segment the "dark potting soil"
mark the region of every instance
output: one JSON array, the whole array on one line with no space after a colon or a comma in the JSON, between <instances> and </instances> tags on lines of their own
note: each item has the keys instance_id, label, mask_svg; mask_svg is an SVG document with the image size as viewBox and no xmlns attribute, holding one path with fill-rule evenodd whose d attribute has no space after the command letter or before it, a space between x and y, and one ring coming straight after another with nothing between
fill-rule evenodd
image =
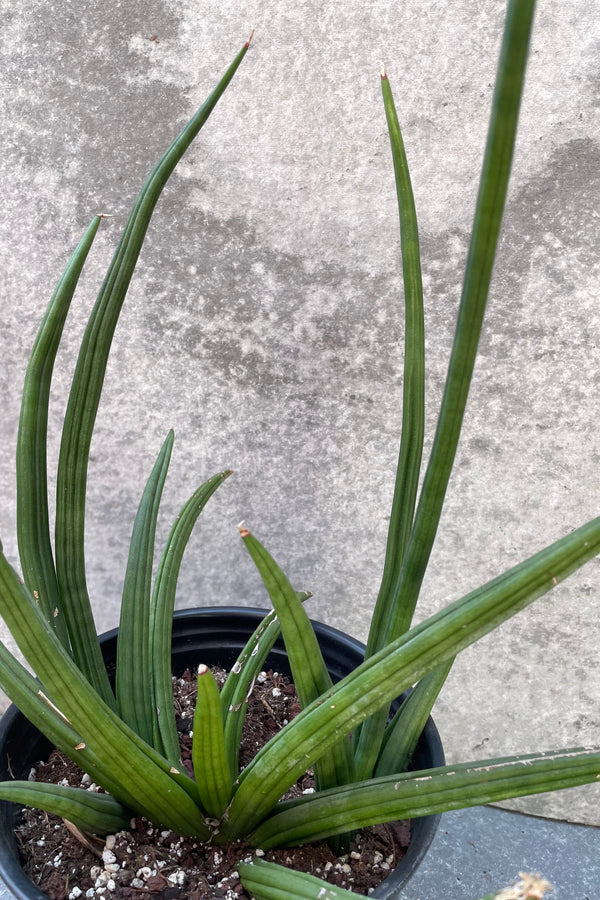
<instances>
[{"instance_id":1,"label":"dark potting soil","mask_svg":"<svg viewBox=\"0 0 600 900\"><path fill-rule=\"evenodd\" d=\"M103 897L107 900L140 900L149 895L155 900L202 900L216 898L231 900L250 897L242 887L237 870L238 863L255 855L321 877L331 884L366 895L385 878L405 854L409 839L409 824L404 822L372 827L358 832L346 855L337 858L325 842L295 848L257 851L240 842L222 846L202 844L152 825L143 818L132 819L130 829L102 839L90 838L87 848L62 819L33 809L25 809L16 832L25 874L52 900L74 900ZM259 675L250 698L241 745L240 764L244 767L272 735L298 714L300 708L294 687L285 676L270 671ZM174 680L174 696L183 761L191 775L191 730L196 694L195 678L188 672ZM60 752L54 751L48 762L39 764L35 771L35 780L96 789L87 775ZM286 796L295 796L314 789L314 780L309 770ZM224 670L213 670L218 681L224 682Z\"/></svg>"}]
</instances>

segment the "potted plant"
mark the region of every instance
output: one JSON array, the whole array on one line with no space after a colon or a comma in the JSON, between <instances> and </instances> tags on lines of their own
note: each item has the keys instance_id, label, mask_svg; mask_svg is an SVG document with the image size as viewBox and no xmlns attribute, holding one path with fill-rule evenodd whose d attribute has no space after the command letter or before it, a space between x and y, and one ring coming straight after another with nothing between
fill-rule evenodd
<instances>
[{"instance_id":1,"label":"potted plant","mask_svg":"<svg viewBox=\"0 0 600 900\"><path fill-rule=\"evenodd\" d=\"M194 610L182 610L174 612L171 659L173 672L180 676L187 668L196 671L199 664L217 665L230 671L240 657L256 630L265 626L275 633L265 610L235 607L206 607ZM0 722L0 781L25 778L39 760L48 758L52 745L13 705ZM382 898L393 897L415 872L428 849L437 829L439 816L434 815L417 819L412 823L410 845L391 875L377 890L374 896ZM31 896L32 883L22 871L14 832L15 811L14 804L0 803L0 871L16 897L38 900L43 895L39 890ZM349 636L316 621L313 625L328 672L335 683L359 665L364 656L364 646ZM420 738L413 756L413 766L419 770L445 764L441 742L431 718ZM280 636L270 649L265 665L280 673L289 674L289 663L283 641ZM117 652L118 628L100 637L104 662L109 673L114 673ZM256 671L260 668L261 658L255 655ZM392 705L394 712L400 704L396 701Z\"/></svg>"},{"instance_id":2,"label":"potted plant","mask_svg":"<svg viewBox=\"0 0 600 900\"><path fill-rule=\"evenodd\" d=\"M220 692L207 665L198 667L198 702L194 713L193 779L182 765L172 702L171 637L176 580L184 549L200 511L230 472L217 473L194 492L173 524L152 585L153 544L159 505L173 444L172 432L167 436L143 492L133 530L124 587L113 691L95 632L86 586L83 546L86 480L90 442L113 334L154 206L171 172L218 102L249 48L246 42L208 99L162 157L142 188L104 281L83 338L65 417L57 475L57 503L54 545L49 534L46 461L47 407L53 364L71 297L102 217L95 217L74 253L48 307L33 350L25 381L17 451L18 541L24 582L0 555L0 612L37 679L0 646L0 685L38 730L87 772L106 794L17 780L0 784L0 798L58 813L86 833L105 834L127 826L133 812L175 832L218 845L242 839L252 847L264 849L339 837L368 825L593 782L600 773L600 750L580 748L410 771L410 763L421 732L456 654L543 594L600 551L600 518L592 521L412 628L411 621L435 536L458 441L483 318L508 182L534 6L533 0L510 0L458 321L436 435L420 492L418 488L423 444L424 368L423 310L417 224L405 152L387 76L382 71L382 89L397 182L406 306L403 426L384 571L364 660L334 685L300 595L265 548L243 524L239 531L269 593L275 611L257 628ZM238 771L238 740L248 691L281 628L302 711ZM256 865L240 873L257 898L318 896L310 879ZM279 800L310 765L315 769L316 792L283 802ZM390 702L411 685L411 693L390 718ZM258 870L268 871L267 883L259 884ZM328 885L321 896L338 896Z\"/></svg>"}]
</instances>

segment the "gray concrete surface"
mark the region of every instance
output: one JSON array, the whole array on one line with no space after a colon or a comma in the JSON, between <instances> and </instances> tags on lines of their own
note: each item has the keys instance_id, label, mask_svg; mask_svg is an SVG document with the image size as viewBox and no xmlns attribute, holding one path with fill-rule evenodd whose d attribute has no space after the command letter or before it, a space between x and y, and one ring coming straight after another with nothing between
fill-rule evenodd
<instances>
[{"instance_id":1,"label":"gray concrete surface","mask_svg":"<svg viewBox=\"0 0 600 900\"><path fill-rule=\"evenodd\" d=\"M263 591L234 527L244 518L301 587L314 590L311 613L364 639L380 574L399 430L402 320L395 195L379 86L379 61L386 63L405 133L421 228L427 320L428 382L427 443L431 440L449 350L471 222L504 10L500 0L324 4L310 0L277 3L155 0L0 1L1 179L0 477L2 486L0 532L7 553L16 563L14 456L21 382L38 321L68 255L94 212L113 213L102 229L73 307L52 396L50 462L54 466L68 380L85 317L137 190L153 161L206 94L253 26L256 38L241 71L161 199L117 333L94 442L89 486L88 541L89 580L99 631L115 625L133 513L146 474L169 426L177 436L158 539L197 482L229 465L236 473L210 503L184 561L178 603L265 603ZM594 2L545 0L538 12L507 215L463 438L418 617L422 618L600 512L597 416L600 363L598 50L600 22ZM599 564L595 562L457 661L436 712L451 761L598 742L600 681ZM598 825L599 786L545 799L519 800L519 809Z\"/></svg>"},{"instance_id":2,"label":"gray concrete surface","mask_svg":"<svg viewBox=\"0 0 600 900\"><path fill-rule=\"evenodd\" d=\"M600 895L600 831L595 828L533 818L497 809L483 807L449 813L443 816L441 826L423 863L402 894L400 900L473 900L513 884L517 880L519 872L541 874L554 888L546 900L596 900Z\"/></svg>"}]
</instances>

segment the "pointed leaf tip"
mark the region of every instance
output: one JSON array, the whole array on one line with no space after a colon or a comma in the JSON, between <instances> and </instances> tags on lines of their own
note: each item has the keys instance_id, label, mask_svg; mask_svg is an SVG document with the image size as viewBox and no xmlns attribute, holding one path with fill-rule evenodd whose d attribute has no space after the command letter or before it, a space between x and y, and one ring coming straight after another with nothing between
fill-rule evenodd
<instances>
[{"instance_id":1,"label":"pointed leaf tip","mask_svg":"<svg viewBox=\"0 0 600 900\"><path fill-rule=\"evenodd\" d=\"M254 35L255 31L255 29L252 29L252 30L247 41L245 45L247 47L249 47Z\"/></svg>"}]
</instances>

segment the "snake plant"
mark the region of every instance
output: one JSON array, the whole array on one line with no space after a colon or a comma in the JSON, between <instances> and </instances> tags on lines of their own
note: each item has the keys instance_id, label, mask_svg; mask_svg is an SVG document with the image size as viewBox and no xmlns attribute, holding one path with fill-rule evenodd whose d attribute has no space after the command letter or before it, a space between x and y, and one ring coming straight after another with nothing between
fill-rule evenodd
<instances>
[{"instance_id":1,"label":"snake plant","mask_svg":"<svg viewBox=\"0 0 600 900\"><path fill-rule=\"evenodd\" d=\"M0 613L36 677L0 646L0 685L34 725L106 790L101 794L36 783L6 782L0 785L0 797L55 812L89 832L103 834L127 827L133 812L184 835L219 844L242 838L251 846L266 848L334 838L361 827L592 782L600 777L600 748L579 748L458 764L424 772L407 771L417 738L457 654L538 598L600 551L600 518L593 520L413 627L412 618L436 532L459 438L487 298L508 183L534 9L534 0L509 0L470 246L451 358L434 442L419 492L424 424L425 369L423 307L418 230L407 160L388 77L382 70L381 82L398 195L405 304L403 422L384 572L373 615L365 661L333 686L299 594L267 550L247 528L240 527L242 539L262 577L274 609L248 643L220 693L209 669L200 666L194 728L193 779L181 762L171 691L170 641L176 582L184 549L200 511L230 472L218 472L195 490L174 522L152 581L155 529L174 438L168 433L144 488L135 520L124 584L114 691L108 679L96 637L86 583L84 541L86 478L91 438L113 334L155 204L175 166L207 120L249 49L246 42L202 107L165 152L143 186L108 269L82 341L64 421L58 467L55 535L50 537L46 461L48 403L53 367L69 304L102 218L94 217L73 254L45 312L26 373L17 449L18 541L23 580L0 555ZM281 631L303 711L265 745L240 773L237 750L248 696L255 675ZM280 799L308 767L314 767L317 792L292 800ZM413 685L411 696L389 721L390 701Z\"/></svg>"}]
</instances>

